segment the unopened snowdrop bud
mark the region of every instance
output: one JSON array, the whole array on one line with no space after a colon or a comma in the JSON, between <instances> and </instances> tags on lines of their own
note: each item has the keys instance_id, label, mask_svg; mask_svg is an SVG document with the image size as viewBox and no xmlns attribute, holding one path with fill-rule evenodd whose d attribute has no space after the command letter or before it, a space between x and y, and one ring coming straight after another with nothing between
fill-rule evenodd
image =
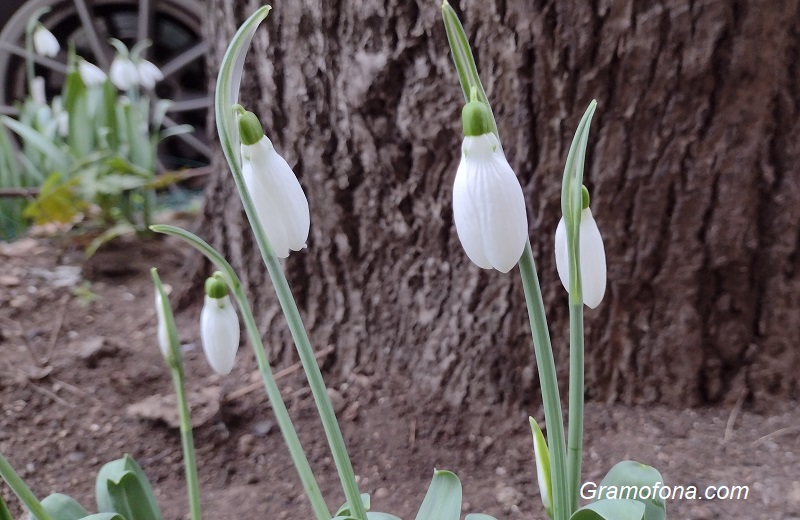
<instances>
[{"instance_id":1,"label":"unopened snowdrop bud","mask_svg":"<svg viewBox=\"0 0 800 520\"><path fill-rule=\"evenodd\" d=\"M229 374L232 370L239 344L240 331L238 318L228 295L227 285L222 279L222 273L215 273L213 277L207 278L205 285L205 297L204 306L201 313L201 338L207 361L213 370L219 374L224 375Z\"/></svg>"},{"instance_id":2,"label":"unopened snowdrop bud","mask_svg":"<svg viewBox=\"0 0 800 520\"><path fill-rule=\"evenodd\" d=\"M137 68L139 84L146 89L153 89L158 81L164 80L164 76L161 70L156 65L149 61L143 59L138 63Z\"/></svg>"},{"instance_id":3,"label":"unopened snowdrop bud","mask_svg":"<svg viewBox=\"0 0 800 520\"><path fill-rule=\"evenodd\" d=\"M258 219L278 258L286 258L291 251L298 251L306 247L310 225L310 213L307 199L297 178L286 161L276 152L270 140L264 134L260 122L252 112L244 112L239 117L239 131L242 144L242 171L245 184L255 206Z\"/></svg>"},{"instance_id":4,"label":"unopened snowdrop bud","mask_svg":"<svg viewBox=\"0 0 800 520\"><path fill-rule=\"evenodd\" d=\"M40 56L53 58L60 52L60 44L54 35L42 25L39 23L32 34L34 51Z\"/></svg>"},{"instance_id":5,"label":"unopened snowdrop bud","mask_svg":"<svg viewBox=\"0 0 800 520\"><path fill-rule=\"evenodd\" d=\"M84 84L88 87L98 86L105 82L107 77L104 71L97 66L83 59L79 60L78 68L79 74Z\"/></svg>"},{"instance_id":6,"label":"unopened snowdrop bud","mask_svg":"<svg viewBox=\"0 0 800 520\"><path fill-rule=\"evenodd\" d=\"M580 214L579 239L579 256L582 294L584 304L595 309L602 301L606 287L606 258L602 238L589 206L589 197L588 190L583 186L582 198L583 208ZM567 234L565 221L563 216L557 227L555 238L556 267L563 286L569 292L569 285L570 269L567 245Z\"/></svg>"},{"instance_id":7,"label":"unopened snowdrop bud","mask_svg":"<svg viewBox=\"0 0 800 520\"><path fill-rule=\"evenodd\" d=\"M139 81L139 74L137 66L127 57L117 55L114 59L110 67L109 76L114 85L119 89L125 91L129 90L137 85Z\"/></svg>"},{"instance_id":8,"label":"unopened snowdrop bud","mask_svg":"<svg viewBox=\"0 0 800 520\"><path fill-rule=\"evenodd\" d=\"M542 502L548 515L552 518L552 491L551 472L549 450L542 432L540 428L534 419L530 416L529 420L533 436L533 443L536 466L537 478Z\"/></svg>"},{"instance_id":9,"label":"unopened snowdrop bud","mask_svg":"<svg viewBox=\"0 0 800 520\"><path fill-rule=\"evenodd\" d=\"M518 262L524 250L528 234L528 226L523 192L514 172L506 159L496 135L491 131L491 114L487 105L475 99L473 92L473 100L466 104L462 112L462 119L465 136L462 146L462 154L455 180L453 195L453 210L457 233L467 255L479 267L487 269L492 268L505 273L512 269Z\"/></svg>"},{"instance_id":10,"label":"unopened snowdrop bud","mask_svg":"<svg viewBox=\"0 0 800 520\"><path fill-rule=\"evenodd\" d=\"M155 304L157 319L157 338L159 347L165 359L169 359L171 351L170 349L169 336L166 320L162 303L162 298L157 290L155 297Z\"/></svg>"}]
</instances>

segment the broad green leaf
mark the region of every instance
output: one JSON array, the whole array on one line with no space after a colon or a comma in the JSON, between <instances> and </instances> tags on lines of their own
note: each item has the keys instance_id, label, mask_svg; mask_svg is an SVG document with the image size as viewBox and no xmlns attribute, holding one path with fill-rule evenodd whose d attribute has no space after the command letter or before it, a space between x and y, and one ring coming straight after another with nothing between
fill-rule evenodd
<instances>
[{"instance_id":1,"label":"broad green leaf","mask_svg":"<svg viewBox=\"0 0 800 520\"><path fill-rule=\"evenodd\" d=\"M130 456L126 455L122 458L105 464L99 471L96 482L96 497L99 513L118 513L128 520L161 520L162 516L150 483L141 467Z\"/></svg>"},{"instance_id":2,"label":"broad green leaf","mask_svg":"<svg viewBox=\"0 0 800 520\"><path fill-rule=\"evenodd\" d=\"M603 499L589 504L575 512L570 518L570 520L642 520L645 510L645 506L640 502L633 500L617 500Z\"/></svg>"},{"instance_id":3,"label":"broad green leaf","mask_svg":"<svg viewBox=\"0 0 800 520\"><path fill-rule=\"evenodd\" d=\"M89 115L88 99L85 90L73 100L72 108L68 110L69 116L69 124L68 143L74 157L83 157L92 152L95 148L95 129Z\"/></svg>"},{"instance_id":4,"label":"broad green leaf","mask_svg":"<svg viewBox=\"0 0 800 520\"><path fill-rule=\"evenodd\" d=\"M79 520L91 514L74 499L70 496L58 493L55 493L48 496L41 501L42 506L51 516L53 520ZM31 515L32 519L36 518Z\"/></svg>"},{"instance_id":5,"label":"broad green leaf","mask_svg":"<svg viewBox=\"0 0 800 520\"><path fill-rule=\"evenodd\" d=\"M416 516L416 520L459 520L460 516L462 499L462 489L460 481L456 475L449 471L443 471L435 470L434 476L420 508Z\"/></svg>"},{"instance_id":6,"label":"broad green leaf","mask_svg":"<svg viewBox=\"0 0 800 520\"><path fill-rule=\"evenodd\" d=\"M0 520L13 520L11 514L6 505L2 497L2 495L0 495Z\"/></svg>"},{"instance_id":7,"label":"broad green leaf","mask_svg":"<svg viewBox=\"0 0 800 520\"><path fill-rule=\"evenodd\" d=\"M57 147L53 142L44 135L29 127L7 116L0 116L0 121L6 126L22 138L25 143L33 147L42 153L53 162L56 170L67 171L71 161L68 155Z\"/></svg>"},{"instance_id":8,"label":"broad green leaf","mask_svg":"<svg viewBox=\"0 0 800 520\"><path fill-rule=\"evenodd\" d=\"M77 69L75 69L67 75L67 78L63 88L64 109L72 115L77 99L84 96L87 90L83 82Z\"/></svg>"},{"instance_id":9,"label":"broad green leaf","mask_svg":"<svg viewBox=\"0 0 800 520\"><path fill-rule=\"evenodd\" d=\"M496 518L490 515L482 513L471 513L466 515L465 520L497 520Z\"/></svg>"},{"instance_id":10,"label":"broad green leaf","mask_svg":"<svg viewBox=\"0 0 800 520\"><path fill-rule=\"evenodd\" d=\"M233 165L240 165L238 128L235 120L233 107L238 101L238 97L245 57L255 32L259 25L268 16L271 6L263 6L250 16L239 29L232 40L224 56L218 77L215 95L215 115L222 148L228 162Z\"/></svg>"},{"instance_id":11,"label":"broad green leaf","mask_svg":"<svg viewBox=\"0 0 800 520\"><path fill-rule=\"evenodd\" d=\"M109 146L112 150L119 151L120 141L120 136L117 118L117 109L118 103L117 90L109 78L102 86L103 92L103 98L102 107L97 116L98 122L102 127L106 129L106 138Z\"/></svg>"},{"instance_id":12,"label":"broad green leaf","mask_svg":"<svg viewBox=\"0 0 800 520\"><path fill-rule=\"evenodd\" d=\"M634 461L621 461L613 467L604 478L599 487L598 499L634 499L646 506L644 520L664 520L666 505L664 500L659 495L659 489L663 489L663 479L660 473L653 467Z\"/></svg>"},{"instance_id":13,"label":"broad green leaf","mask_svg":"<svg viewBox=\"0 0 800 520\"><path fill-rule=\"evenodd\" d=\"M401 520L398 516L392 515L388 513L380 512L367 512L367 520Z\"/></svg>"}]
</instances>

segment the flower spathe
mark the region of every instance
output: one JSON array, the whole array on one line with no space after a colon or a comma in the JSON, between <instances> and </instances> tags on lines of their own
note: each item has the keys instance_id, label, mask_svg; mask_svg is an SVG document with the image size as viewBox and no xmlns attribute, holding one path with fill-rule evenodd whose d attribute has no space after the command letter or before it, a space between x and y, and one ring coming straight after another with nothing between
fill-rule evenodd
<instances>
[{"instance_id":1,"label":"flower spathe","mask_svg":"<svg viewBox=\"0 0 800 520\"><path fill-rule=\"evenodd\" d=\"M34 30L32 37L34 50L40 56L52 58L58 54L60 50L60 45L56 37L47 29L39 23Z\"/></svg>"},{"instance_id":2,"label":"flower spathe","mask_svg":"<svg viewBox=\"0 0 800 520\"><path fill-rule=\"evenodd\" d=\"M254 203L259 221L278 258L286 258L291 251L298 251L306 247L310 226L310 213L307 199L297 178L288 164L275 150L271 142L266 136L262 136L258 141L251 145L241 144L242 160L242 172L245 185Z\"/></svg>"},{"instance_id":3,"label":"flower spathe","mask_svg":"<svg viewBox=\"0 0 800 520\"><path fill-rule=\"evenodd\" d=\"M216 299L206 294L201 315L201 338L204 351L207 361L211 368L220 375L228 375L232 370L239 344L240 332L238 317L228 295Z\"/></svg>"},{"instance_id":4,"label":"flower spathe","mask_svg":"<svg viewBox=\"0 0 800 520\"><path fill-rule=\"evenodd\" d=\"M468 257L478 266L486 269L493 268L505 273L512 269L518 262L524 250L528 235L527 217L523 192L514 172L506 159L496 135L490 132L481 135L465 137L462 146L462 154L455 180L453 195L453 209L457 234Z\"/></svg>"},{"instance_id":5,"label":"flower spathe","mask_svg":"<svg viewBox=\"0 0 800 520\"><path fill-rule=\"evenodd\" d=\"M591 308L596 308L603 299L606 287L606 259L603 242L597 225L589 207L585 207L581 212L580 216L579 247L579 257L583 303ZM569 276L570 272L567 245L567 236L565 220L563 216L556 229L555 243L556 266L561 282L569 293Z\"/></svg>"},{"instance_id":6,"label":"flower spathe","mask_svg":"<svg viewBox=\"0 0 800 520\"><path fill-rule=\"evenodd\" d=\"M157 320L157 339L159 347L165 359L170 359L170 349L169 334L166 319L164 315L164 309L162 303L162 299L159 293L156 291L155 300L155 304Z\"/></svg>"}]
</instances>

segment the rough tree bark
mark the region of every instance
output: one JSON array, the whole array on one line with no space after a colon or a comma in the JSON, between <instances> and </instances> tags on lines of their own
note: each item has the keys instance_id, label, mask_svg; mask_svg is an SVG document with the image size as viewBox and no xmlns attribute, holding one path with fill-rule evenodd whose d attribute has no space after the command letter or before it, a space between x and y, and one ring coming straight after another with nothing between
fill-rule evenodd
<instances>
[{"instance_id":1,"label":"rough tree bark","mask_svg":"<svg viewBox=\"0 0 800 520\"><path fill-rule=\"evenodd\" d=\"M609 282L606 299L598 311L587 311L587 391L590 398L650 403L697 404L735 398L746 388L759 406L774 398L799 397L796 340L800 337L798 247L800 236L800 188L794 168L800 154L798 67L800 11L796 2L574 1L489 0L485 2L457 2L497 117L504 148L522 183L529 207L531 238L548 309L559 372L567 371L566 297L555 273L552 241L559 214L560 180L566 153L580 115L593 97L600 103L592 129L586 179L608 252ZM461 96L448 51L438 2L397 0L278 2L253 42L242 100L261 117L269 135L300 177L313 211L309 248L288 258L287 271L316 347L336 345L336 370L381 374L398 370L421 388L440 392L451 402L480 398L512 401L534 395L537 384L520 280L516 270L506 275L472 266L458 243L451 216L451 188L459 156ZM273 357L284 362L295 355L225 167L208 190L203 234L229 255L254 295ZM256 7L248 1L211 0L208 33L214 46L213 71L236 25Z\"/></svg>"}]
</instances>

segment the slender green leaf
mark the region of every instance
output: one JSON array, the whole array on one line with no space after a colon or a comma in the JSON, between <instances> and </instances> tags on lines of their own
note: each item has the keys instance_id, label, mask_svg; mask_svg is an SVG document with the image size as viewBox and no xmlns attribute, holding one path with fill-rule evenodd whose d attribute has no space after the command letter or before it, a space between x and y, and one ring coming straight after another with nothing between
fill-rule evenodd
<instances>
[{"instance_id":1,"label":"slender green leaf","mask_svg":"<svg viewBox=\"0 0 800 520\"><path fill-rule=\"evenodd\" d=\"M22 138L25 142L38 150L49 158L54 164L57 170L65 171L69 169L70 160L69 156L53 144L52 140L33 129L7 116L0 116L0 121Z\"/></svg>"},{"instance_id":2,"label":"slender green leaf","mask_svg":"<svg viewBox=\"0 0 800 520\"><path fill-rule=\"evenodd\" d=\"M182 124L184 125L179 125L162 130L158 135L159 140L164 140L170 137L191 133L194 131L194 127L187 124Z\"/></svg>"},{"instance_id":3,"label":"slender green leaf","mask_svg":"<svg viewBox=\"0 0 800 520\"><path fill-rule=\"evenodd\" d=\"M13 519L9 510L5 502L2 497L2 495L0 495L0 520L13 520Z\"/></svg>"},{"instance_id":4,"label":"slender green leaf","mask_svg":"<svg viewBox=\"0 0 800 520\"><path fill-rule=\"evenodd\" d=\"M342 516L351 516L352 512L348 502L346 502L336 511L335 517ZM363 506L366 511L369 511L371 502L370 495L367 493L361 493L361 499Z\"/></svg>"},{"instance_id":5,"label":"slender green leaf","mask_svg":"<svg viewBox=\"0 0 800 520\"><path fill-rule=\"evenodd\" d=\"M644 505L634 500L615 500L606 499L591 503L576 511L570 518L570 520L642 520L645 509Z\"/></svg>"},{"instance_id":6,"label":"slender green leaf","mask_svg":"<svg viewBox=\"0 0 800 520\"><path fill-rule=\"evenodd\" d=\"M435 470L433 478L422 504L416 516L416 520L459 520L460 516L462 499L462 489L460 481L454 473L447 471L443 471Z\"/></svg>"},{"instance_id":7,"label":"slender green leaf","mask_svg":"<svg viewBox=\"0 0 800 520\"><path fill-rule=\"evenodd\" d=\"M401 520L400 518L394 515L388 513L380 512L367 512L367 520Z\"/></svg>"},{"instance_id":8,"label":"slender green leaf","mask_svg":"<svg viewBox=\"0 0 800 520\"><path fill-rule=\"evenodd\" d=\"M465 516L465 520L497 520L496 518L490 515L482 513L470 513Z\"/></svg>"},{"instance_id":9,"label":"slender green leaf","mask_svg":"<svg viewBox=\"0 0 800 520\"><path fill-rule=\"evenodd\" d=\"M121 236L129 234L133 234L137 231L130 223L122 222L108 229L91 241L85 252L87 259L92 257L102 245Z\"/></svg>"}]
</instances>

